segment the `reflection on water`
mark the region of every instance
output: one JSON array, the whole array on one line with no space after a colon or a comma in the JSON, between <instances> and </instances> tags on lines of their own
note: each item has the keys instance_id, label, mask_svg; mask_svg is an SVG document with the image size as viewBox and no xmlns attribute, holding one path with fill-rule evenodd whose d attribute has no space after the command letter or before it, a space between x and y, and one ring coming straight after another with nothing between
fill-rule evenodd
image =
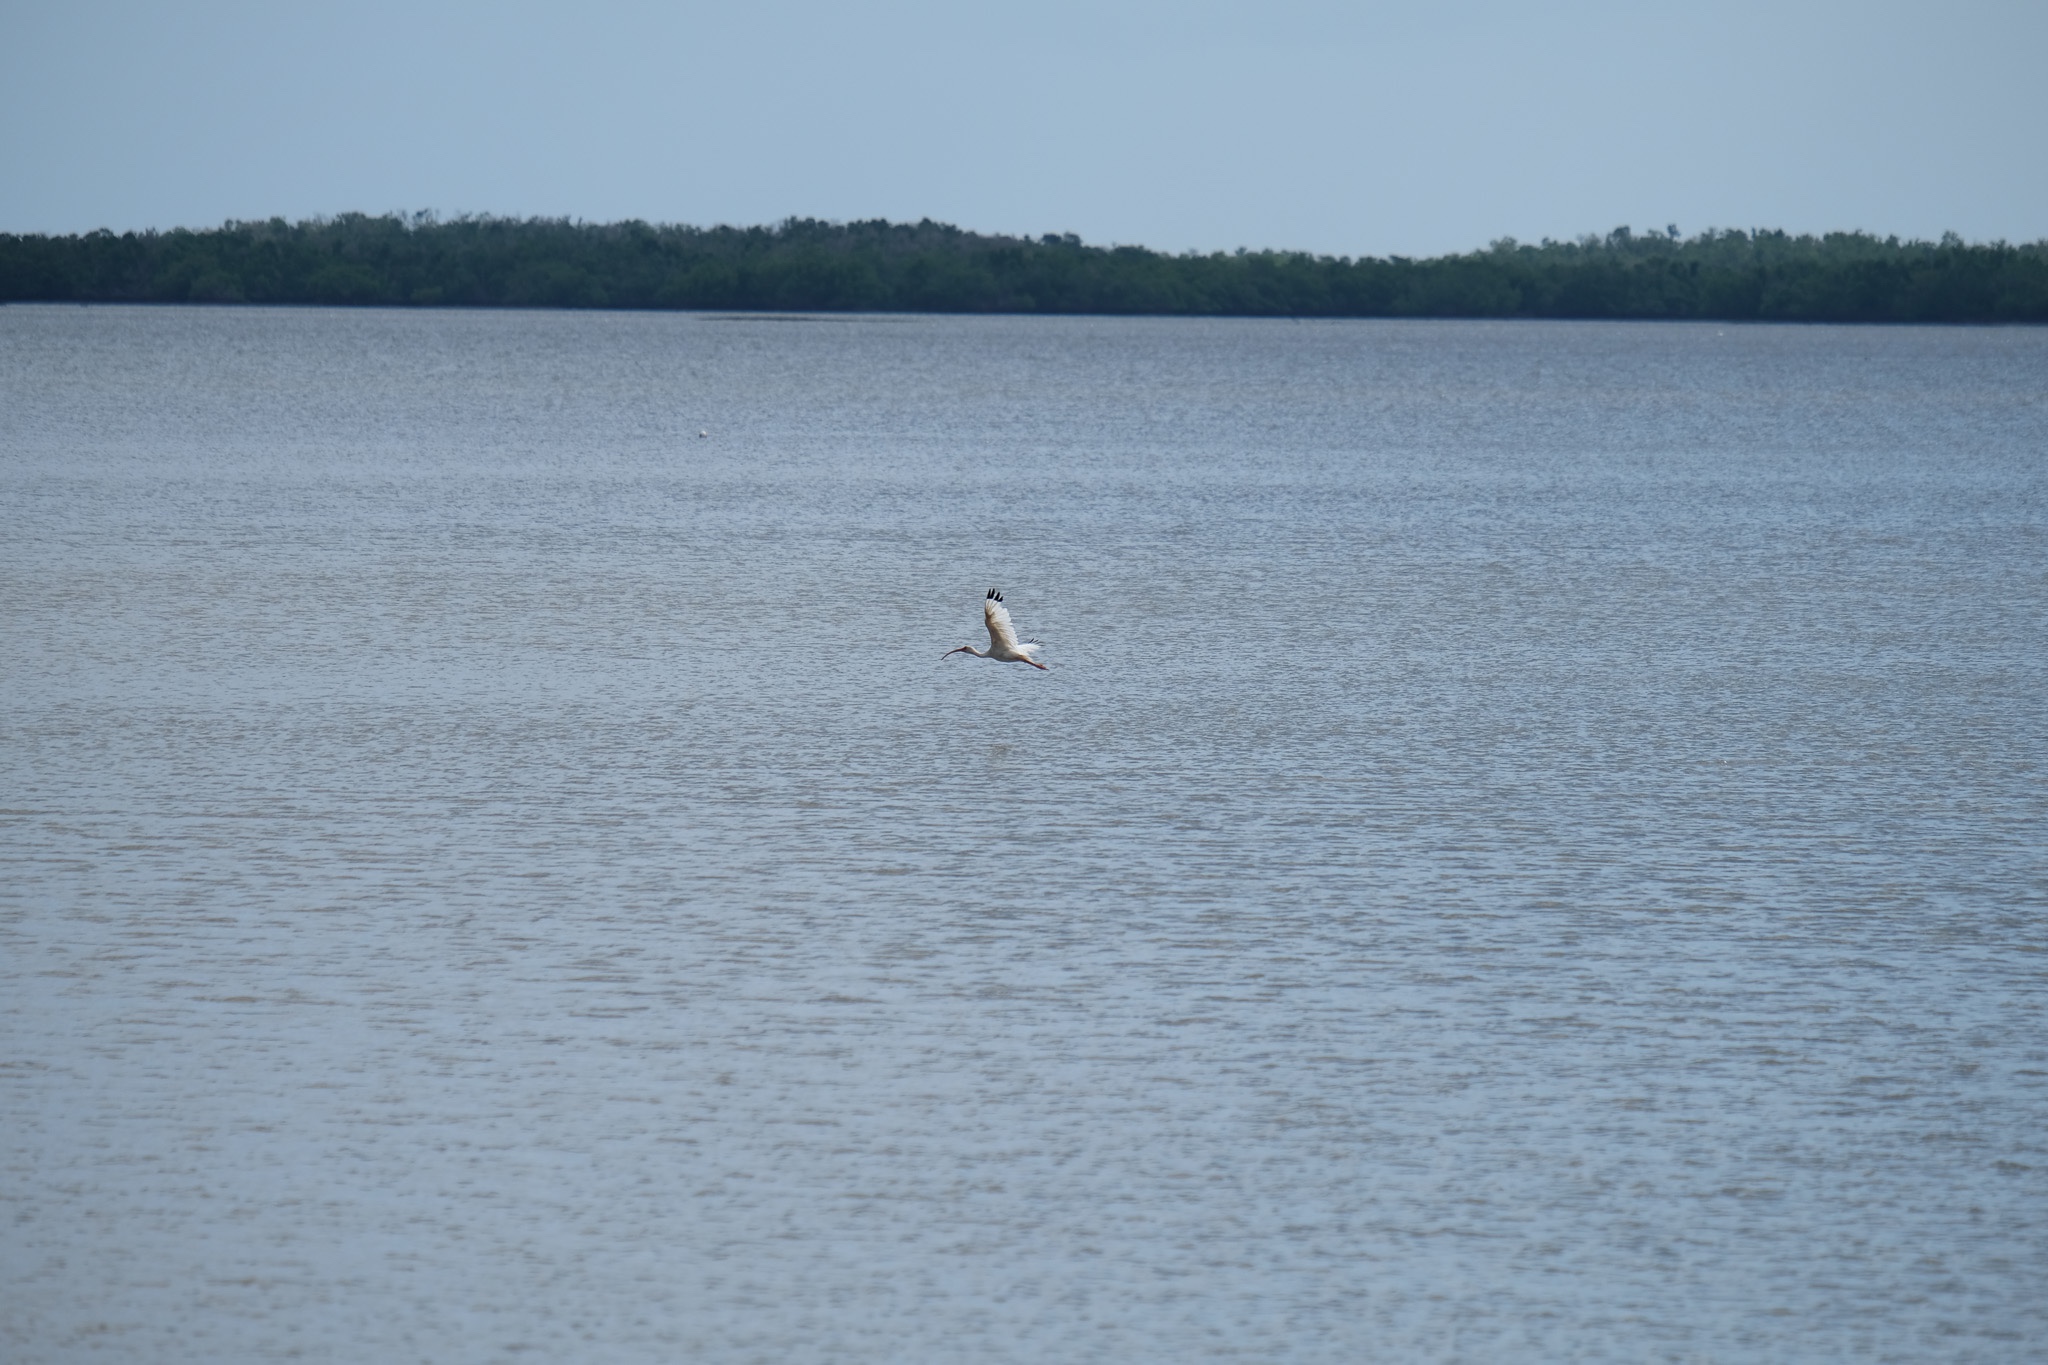
<instances>
[{"instance_id":1,"label":"reflection on water","mask_svg":"<svg viewBox=\"0 0 2048 1365\"><path fill-rule=\"evenodd\" d=\"M2048 1349L2048 795L2048 333L2021 330L919 318L776 322L680 316L18 308L0 311L0 1192L0 1349L20 1360L1132 1361L2027 1360ZM939 655L976 635L988 585L1047 646L1053 673Z\"/></svg>"}]
</instances>

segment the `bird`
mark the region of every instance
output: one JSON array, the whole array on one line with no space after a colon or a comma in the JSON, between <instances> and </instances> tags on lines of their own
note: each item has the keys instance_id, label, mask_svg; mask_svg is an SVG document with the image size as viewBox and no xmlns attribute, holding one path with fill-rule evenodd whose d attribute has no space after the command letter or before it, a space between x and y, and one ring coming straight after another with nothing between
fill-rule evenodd
<instances>
[{"instance_id":1,"label":"bird","mask_svg":"<svg viewBox=\"0 0 2048 1365\"><path fill-rule=\"evenodd\" d=\"M985 623L990 637L990 646L985 652L970 645L963 645L942 655L942 660L958 653L965 652L976 657L1006 662L1021 662L1043 671L1050 671L1048 666L1031 657L1040 646L1036 641L1020 643L1016 636L1008 609L1003 605L1003 593L991 587L986 594L984 602Z\"/></svg>"}]
</instances>

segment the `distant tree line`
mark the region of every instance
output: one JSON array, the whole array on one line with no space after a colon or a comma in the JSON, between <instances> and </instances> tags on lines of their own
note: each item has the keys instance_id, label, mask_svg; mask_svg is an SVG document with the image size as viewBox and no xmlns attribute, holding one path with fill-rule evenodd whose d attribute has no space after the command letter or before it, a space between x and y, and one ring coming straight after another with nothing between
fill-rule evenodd
<instances>
[{"instance_id":1,"label":"distant tree line","mask_svg":"<svg viewBox=\"0 0 2048 1365\"><path fill-rule=\"evenodd\" d=\"M1631 232L1530 245L1503 238L1482 251L1426 259L1328 256L1274 251L1173 255L1130 246L1088 246L1069 233L1032 238L980 235L939 223L787 221L772 227L699 227L466 216L348 214L311 221L230 222L218 229L62 236L0 234L0 300L583 308L1300 316L1516 317L1935 322L2048 322L2048 240L2027 244L1903 241L1858 232L1799 237L1777 231Z\"/></svg>"}]
</instances>

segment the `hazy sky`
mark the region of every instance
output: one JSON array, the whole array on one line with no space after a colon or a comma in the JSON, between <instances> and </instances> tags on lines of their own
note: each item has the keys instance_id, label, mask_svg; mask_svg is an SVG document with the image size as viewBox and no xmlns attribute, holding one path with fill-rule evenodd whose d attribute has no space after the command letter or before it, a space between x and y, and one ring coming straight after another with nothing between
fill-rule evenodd
<instances>
[{"instance_id":1,"label":"hazy sky","mask_svg":"<svg viewBox=\"0 0 2048 1365\"><path fill-rule=\"evenodd\" d=\"M984 231L1062 232L1171 250L1272 246L1351 254L1423 254L1630 226L1755 226L2035 240L2048 233L2048 0L1955 0L1943 5L1823 0L1558 0L1545 4L1006 0L1001 4L784 0L538 4L514 0L122 3L117 0L0 0L0 231L218 225L221 220L404 209L745 225L789 217L937 219Z\"/></svg>"}]
</instances>

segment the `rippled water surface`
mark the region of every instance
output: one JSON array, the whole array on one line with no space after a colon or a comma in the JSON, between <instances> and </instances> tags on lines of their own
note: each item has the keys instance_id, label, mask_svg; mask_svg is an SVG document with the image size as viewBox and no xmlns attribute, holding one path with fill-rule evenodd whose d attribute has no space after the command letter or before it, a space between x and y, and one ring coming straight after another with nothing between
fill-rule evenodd
<instances>
[{"instance_id":1,"label":"rippled water surface","mask_svg":"<svg viewBox=\"0 0 2048 1365\"><path fill-rule=\"evenodd\" d=\"M10 307L0 311L0 1347L8 1361L1129 1362L2040 1360L2048 1328L2048 331L1556 324L877 318ZM1053 672L939 655L976 637L984 588L1000 585Z\"/></svg>"}]
</instances>

